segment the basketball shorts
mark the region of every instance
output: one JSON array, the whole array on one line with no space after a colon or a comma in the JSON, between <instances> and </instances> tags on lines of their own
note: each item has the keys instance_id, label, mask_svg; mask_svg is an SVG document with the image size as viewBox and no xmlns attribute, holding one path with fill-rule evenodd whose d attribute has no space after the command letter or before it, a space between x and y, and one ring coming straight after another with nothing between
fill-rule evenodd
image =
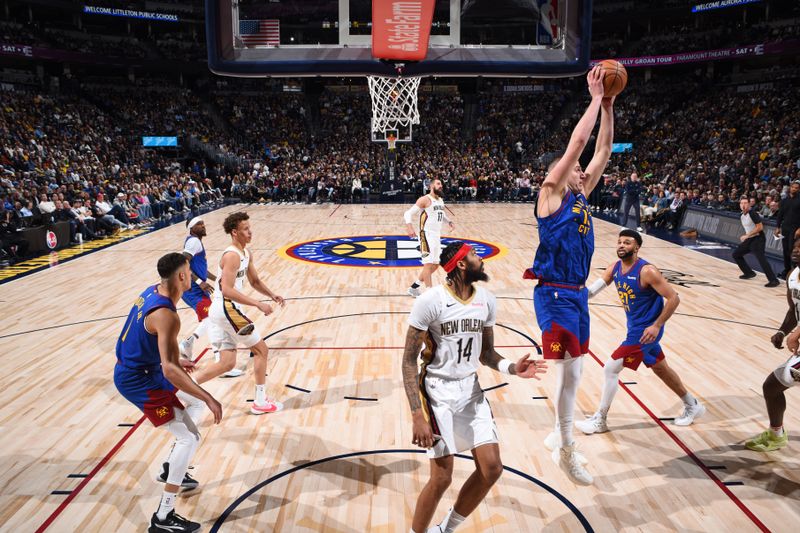
<instances>
[{"instance_id":1,"label":"basketball shorts","mask_svg":"<svg viewBox=\"0 0 800 533\"><path fill-rule=\"evenodd\" d=\"M665 358L665 356L659 342L663 336L664 329L662 326L656 339L651 343L642 345L638 343L644 330L639 329L629 331L627 338L610 357L614 360L623 359L623 366L631 369L636 370L642 362L649 368Z\"/></svg>"},{"instance_id":2,"label":"basketball shorts","mask_svg":"<svg viewBox=\"0 0 800 533\"><path fill-rule=\"evenodd\" d=\"M420 231L419 236L419 246L421 254L421 261L423 265L428 264L440 265L441 243L441 235L425 231Z\"/></svg>"},{"instance_id":3,"label":"basketball shorts","mask_svg":"<svg viewBox=\"0 0 800 533\"><path fill-rule=\"evenodd\" d=\"M133 369L117 364L114 370L114 382L120 394L143 411L145 417L157 427L167 423L175 418L175 409L184 409L183 405L176 396L177 388L164 377L160 368L151 370L141 369Z\"/></svg>"},{"instance_id":4,"label":"basketball shorts","mask_svg":"<svg viewBox=\"0 0 800 533\"><path fill-rule=\"evenodd\" d=\"M240 307L230 300L222 298L213 301L210 310L210 323L208 331L208 338L213 347L219 350L234 350L240 346L248 348L254 346L261 340L261 336L256 327L249 335L238 335L240 330L252 322L242 311Z\"/></svg>"},{"instance_id":5,"label":"basketball shorts","mask_svg":"<svg viewBox=\"0 0 800 533\"><path fill-rule=\"evenodd\" d=\"M534 288L534 307L538 325L542 333L542 351L545 359L564 359L567 353L573 357L581 356L588 352L590 333L590 319L588 307L588 292L587 288L575 289L539 285Z\"/></svg>"},{"instance_id":6,"label":"basketball shorts","mask_svg":"<svg viewBox=\"0 0 800 533\"><path fill-rule=\"evenodd\" d=\"M459 380L449 380L427 376L422 381L421 391L423 398L423 408L430 422L434 434L435 445L426 451L429 458L439 458L471 450L485 444L498 443L497 428L488 401L482 392L476 374Z\"/></svg>"},{"instance_id":7,"label":"basketball shorts","mask_svg":"<svg viewBox=\"0 0 800 533\"><path fill-rule=\"evenodd\" d=\"M800 384L800 355L795 355L793 354L784 364L775 369L774 374L780 383L786 387L793 387Z\"/></svg>"},{"instance_id":8,"label":"basketball shorts","mask_svg":"<svg viewBox=\"0 0 800 533\"><path fill-rule=\"evenodd\" d=\"M182 295L182 300L196 312L198 320L201 322L209 316L209 311L212 302L208 294L203 291L199 286L193 284L193 286Z\"/></svg>"}]
</instances>

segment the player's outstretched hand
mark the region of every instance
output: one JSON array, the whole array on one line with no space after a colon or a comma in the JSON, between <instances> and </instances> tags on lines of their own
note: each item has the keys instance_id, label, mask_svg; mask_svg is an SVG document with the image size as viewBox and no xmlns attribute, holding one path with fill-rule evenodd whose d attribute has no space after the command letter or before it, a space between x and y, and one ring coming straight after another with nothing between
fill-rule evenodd
<instances>
[{"instance_id":1,"label":"player's outstretched hand","mask_svg":"<svg viewBox=\"0 0 800 533\"><path fill-rule=\"evenodd\" d=\"M417 235L412 226L407 229L407 234L409 238L417 238Z\"/></svg>"},{"instance_id":2,"label":"player's outstretched hand","mask_svg":"<svg viewBox=\"0 0 800 533\"><path fill-rule=\"evenodd\" d=\"M266 316L270 315L273 311L271 306L265 302L260 302L257 306L258 309L263 312L265 316Z\"/></svg>"},{"instance_id":3,"label":"player's outstretched hand","mask_svg":"<svg viewBox=\"0 0 800 533\"><path fill-rule=\"evenodd\" d=\"M449 222L449 228L450 232L453 232L455 229L455 224L453 222Z\"/></svg>"},{"instance_id":4,"label":"player's outstretched hand","mask_svg":"<svg viewBox=\"0 0 800 533\"><path fill-rule=\"evenodd\" d=\"M527 379L531 378L540 379L537 374L544 374L547 370L547 362L543 360L529 360L530 354L526 354L515 363L516 376Z\"/></svg>"},{"instance_id":5,"label":"player's outstretched hand","mask_svg":"<svg viewBox=\"0 0 800 533\"><path fill-rule=\"evenodd\" d=\"M222 407L220 403L215 399L213 397L209 397L209 398L206 402L207 405L214 417L214 423L217 424L222 420Z\"/></svg>"},{"instance_id":6,"label":"player's outstretched hand","mask_svg":"<svg viewBox=\"0 0 800 533\"><path fill-rule=\"evenodd\" d=\"M597 97L601 97L604 95L603 76L603 69L598 65L590 70L587 76L587 82L590 94L593 98Z\"/></svg>"},{"instance_id":7,"label":"player's outstretched hand","mask_svg":"<svg viewBox=\"0 0 800 533\"><path fill-rule=\"evenodd\" d=\"M285 305L285 301L283 297L278 295L273 295L272 299L278 304L282 307L286 306Z\"/></svg>"},{"instance_id":8,"label":"player's outstretched hand","mask_svg":"<svg viewBox=\"0 0 800 533\"><path fill-rule=\"evenodd\" d=\"M421 411L417 411L412 415L413 425L412 433L413 433L412 443L426 449L433 447L434 442L433 432L429 423L423 416Z\"/></svg>"},{"instance_id":9,"label":"player's outstretched hand","mask_svg":"<svg viewBox=\"0 0 800 533\"><path fill-rule=\"evenodd\" d=\"M781 349L785 335L782 331L778 331L770 339L773 346L778 349Z\"/></svg>"},{"instance_id":10,"label":"player's outstretched hand","mask_svg":"<svg viewBox=\"0 0 800 533\"><path fill-rule=\"evenodd\" d=\"M195 363L191 360L184 357L179 357L179 362L184 371L190 374L196 369Z\"/></svg>"}]
</instances>

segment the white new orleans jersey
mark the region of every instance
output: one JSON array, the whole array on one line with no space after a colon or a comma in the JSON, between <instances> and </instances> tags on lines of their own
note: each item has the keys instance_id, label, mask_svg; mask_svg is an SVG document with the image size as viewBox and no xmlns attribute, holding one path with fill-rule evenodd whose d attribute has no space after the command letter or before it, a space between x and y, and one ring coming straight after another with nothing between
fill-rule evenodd
<instances>
[{"instance_id":1,"label":"white new orleans jersey","mask_svg":"<svg viewBox=\"0 0 800 533\"><path fill-rule=\"evenodd\" d=\"M445 219L444 202L442 198L437 198L430 194L427 196L431 200L431 204L420 212L419 228L421 233L427 233L435 235L441 235L441 229Z\"/></svg>"},{"instance_id":2,"label":"white new orleans jersey","mask_svg":"<svg viewBox=\"0 0 800 533\"><path fill-rule=\"evenodd\" d=\"M423 360L423 376L428 375L444 379L462 379L476 373L478 367L482 343L483 328L494 326L496 319L496 297L483 287L476 287L472 297L467 301L460 300L446 285L439 285L429 290L415 300L408 322L412 327L428 332L422 356Z\"/></svg>"}]
</instances>

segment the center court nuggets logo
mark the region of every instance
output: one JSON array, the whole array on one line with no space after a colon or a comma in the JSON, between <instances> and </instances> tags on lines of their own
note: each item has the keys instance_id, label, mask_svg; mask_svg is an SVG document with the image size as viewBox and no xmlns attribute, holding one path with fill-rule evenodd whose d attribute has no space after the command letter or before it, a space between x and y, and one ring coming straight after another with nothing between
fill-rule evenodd
<instances>
[{"instance_id":1,"label":"center court nuggets logo","mask_svg":"<svg viewBox=\"0 0 800 533\"><path fill-rule=\"evenodd\" d=\"M156 415L160 418L162 418L166 417L169 413L168 407L162 406L155 410Z\"/></svg>"},{"instance_id":2,"label":"center court nuggets logo","mask_svg":"<svg viewBox=\"0 0 800 533\"><path fill-rule=\"evenodd\" d=\"M418 240L402 235L369 235L367 236L352 236L323 239L289 245L280 250L279 254L285 258L312 263L337 266L378 268L385 267L407 267L420 268L421 253ZM453 241L460 240L472 246L478 255L485 259L502 255L506 252L505 248L492 243L466 239L442 238L442 247Z\"/></svg>"},{"instance_id":3,"label":"center court nuggets logo","mask_svg":"<svg viewBox=\"0 0 800 533\"><path fill-rule=\"evenodd\" d=\"M558 342L552 342L550 346L550 351L554 353L559 353L563 351L563 349L562 345Z\"/></svg>"}]
</instances>

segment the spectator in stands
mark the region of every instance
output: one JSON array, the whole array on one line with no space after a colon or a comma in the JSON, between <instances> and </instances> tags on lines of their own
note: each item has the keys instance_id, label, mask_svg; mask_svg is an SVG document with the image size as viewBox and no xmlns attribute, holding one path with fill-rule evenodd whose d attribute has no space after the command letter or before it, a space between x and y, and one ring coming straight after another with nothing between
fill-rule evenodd
<instances>
[{"instance_id":1,"label":"spectator in stands","mask_svg":"<svg viewBox=\"0 0 800 533\"><path fill-rule=\"evenodd\" d=\"M620 218L620 225L624 227L627 225L630 210L633 208L635 212L635 216L637 231L642 231L640 209L640 196L642 189L642 185L639 179L637 172L632 172L629 179L624 182L623 197L621 205L622 212Z\"/></svg>"},{"instance_id":2,"label":"spectator in stands","mask_svg":"<svg viewBox=\"0 0 800 533\"><path fill-rule=\"evenodd\" d=\"M787 197L781 201L779 210L777 216L777 227L774 233L777 237L783 237L783 255L784 269L778 276L784 279L792 271L791 257L791 251L794 241L799 235L798 229L800 229L800 193L800 180L796 180L791 183Z\"/></svg>"},{"instance_id":3,"label":"spectator in stands","mask_svg":"<svg viewBox=\"0 0 800 533\"><path fill-rule=\"evenodd\" d=\"M14 210L8 210L0 205L0 261L9 262L16 262L25 258L28 247L28 243L23 237L21 233L21 222L20 218Z\"/></svg>"}]
</instances>

